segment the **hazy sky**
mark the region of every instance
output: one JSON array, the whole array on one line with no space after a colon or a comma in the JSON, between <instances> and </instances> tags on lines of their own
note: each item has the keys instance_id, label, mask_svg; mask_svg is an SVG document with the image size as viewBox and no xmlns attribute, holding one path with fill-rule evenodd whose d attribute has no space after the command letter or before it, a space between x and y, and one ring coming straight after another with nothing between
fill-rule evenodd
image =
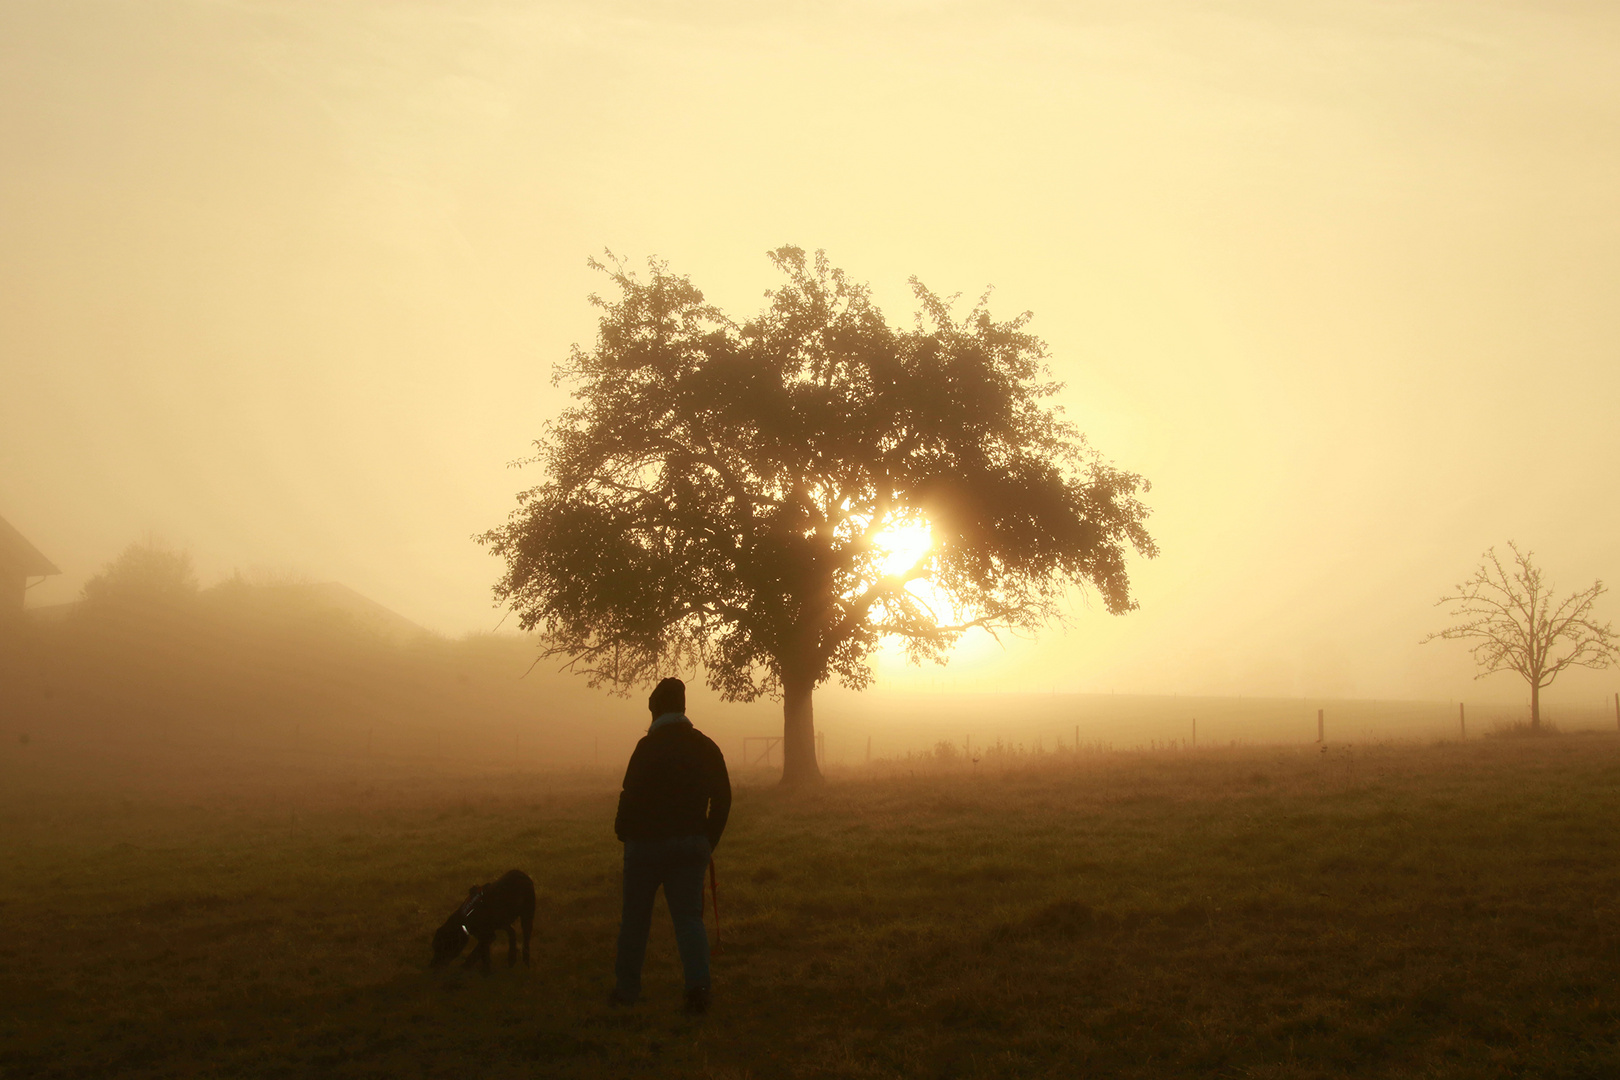
<instances>
[{"instance_id":1,"label":"hazy sky","mask_svg":"<svg viewBox=\"0 0 1620 1080\"><path fill-rule=\"evenodd\" d=\"M488 592L498 568L468 537L501 521L531 477L507 470L562 402L550 365L593 334L591 253L665 257L734 314L751 313L775 281L763 252L786 242L825 250L906 321L911 273L942 292L995 290L1000 314L1030 309L1068 387L1062 401L1107 457L1150 478L1160 559L1135 567L1142 611L1118 620L1079 605L1072 628L1002 650L970 643L948 670L884 670L886 685L1277 694L1513 696L1509 676L1475 687L1461 646L1415 644L1443 616L1430 605L1490 545L1517 538L1566 586L1620 576L1620 6L1605 2L931 3L110 2L7 0L0 20L0 510L67 572L30 593L33 604L65 600L128 542L149 533L192 550L205 583L238 568L341 580L427 626L451 633L495 626ZM1620 676L1569 678L1566 697L1593 704Z\"/></svg>"}]
</instances>

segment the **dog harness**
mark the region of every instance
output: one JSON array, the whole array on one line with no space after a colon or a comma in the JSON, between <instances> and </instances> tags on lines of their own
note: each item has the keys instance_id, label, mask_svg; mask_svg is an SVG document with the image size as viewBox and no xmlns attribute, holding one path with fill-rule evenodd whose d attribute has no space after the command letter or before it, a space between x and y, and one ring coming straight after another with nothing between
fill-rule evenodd
<instances>
[{"instance_id":1,"label":"dog harness","mask_svg":"<svg viewBox=\"0 0 1620 1080\"><path fill-rule=\"evenodd\" d=\"M466 924L470 921L472 915L478 903L483 897L483 888L472 889L470 896L457 911L457 920L461 925L462 929L468 936L472 936Z\"/></svg>"}]
</instances>

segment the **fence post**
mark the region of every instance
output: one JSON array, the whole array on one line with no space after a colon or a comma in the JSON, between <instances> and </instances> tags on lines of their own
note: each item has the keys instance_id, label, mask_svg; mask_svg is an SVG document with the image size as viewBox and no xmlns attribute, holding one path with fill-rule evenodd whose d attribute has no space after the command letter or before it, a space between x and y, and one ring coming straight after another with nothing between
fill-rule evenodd
<instances>
[{"instance_id":1,"label":"fence post","mask_svg":"<svg viewBox=\"0 0 1620 1080\"><path fill-rule=\"evenodd\" d=\"M1324 710L1319 708L1318 711L1318 743L1324 743Z\"/></svg>"},{"instance_id":2,"label":"fence post","mask_svg":"<svg viewBox=\"0 0 1620 1080\"><path fill-rule=\"evenodd\" d=\"M866 755L865 759L868 766L871 762L872 738L869 734L866 747Z\"/></svg>"},{"instance_id":3,"label":"fence post","mask_svg":"<svg viewBox=\"0 0 1620 1080\"><path fill-rule=\"evenodd\" d=\"M1195 750L1197 744L1196 741L1196 716L1192 720L1192 746Z\"/></svg>"},{"instance_id":4,"label":"fence post","mask_svg":"<svg viewBox=\"0 0 1620 1080\"><path fill-rule=\"evenodd\" d=\"M1464 703L1459 701L1459 731L1460 739L1466 739L1466 733L1465 712Z\"/></svg>"}]
</instances>

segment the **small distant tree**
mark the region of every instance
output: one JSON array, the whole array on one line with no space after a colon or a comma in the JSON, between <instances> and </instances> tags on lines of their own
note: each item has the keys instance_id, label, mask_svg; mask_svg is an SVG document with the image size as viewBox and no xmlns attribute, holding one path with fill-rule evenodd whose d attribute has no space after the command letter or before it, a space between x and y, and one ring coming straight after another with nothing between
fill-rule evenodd
<instances>
[{"instance_id":1,"label":"small distant tree","mask_svg":"<svg viewBox=\"0 0 1620 1080\"><path fill-rule=\"evenodd\" d=\"M1452 594L1442 597L1435 606L1452 605L1451 615L1461 622L1423 638L1423 642L1439 639L1468 641L1481 678L1504 669L1516 672L1530 685L1530 729L1540 730L1539 694L1560 672L1569 667L1607 668L1617 660L1616 635L1609 622L1597 623L1592 614L1595 601L1607 591L1600 580L1559 600L1532 560L1533 552L1521 551L1511 541L1512 565L1506 568L1492 547L1473 576L1456 586Z\"/></svg>"},{"instance_id":2,"label":"small distant tree","mask_svg":"<svg viewBox=\"0 0 1620 1080\"><path fill-rule=\"evenodd\" d=\"M887 635L902 639L912 660L942 660L969 627L1031 629L1057 616L1067 586L1091 586L1113 614L1134 609L1126 569L1127 551L1153 556L1139 476L1105 465L1048 400L1060 387L1046 378L1044 344L1025 329L1028 316L992 320L983 301L964 313L912 280L920 310L911 329L890 326L864 287L799 248L784 247L770 255L786 280L756 317L739 324L708 303L691 282L654 261L648 280L596 262L618 289L618 299L591 298L603 311L594 349L576 348L556 379L573 383L575 401L537 443L544 481L522 494L509 522L480 538L507 563L494 595L544 636L546 650L598 684L635 686L684 663L701 663L710 684L728 701L779 695L784 709L784 784L818 780L811 695L829 676L857 689L870 681L869 655ZM927 529L931 541L904 567L885 556L884 536Z\"/></svg>"},{"instance_id":3,"label":"small distant tree","mask_svg":"<svg viewBox=\"0 0 1620 1080\"><path fill-rule=\"evenodd\" d=\"M198 588L190 554L168 548L154 541L145 541L132 544L83 585L83 597L90 608L160 609L171 608L195 596Z\"/></svg>"}]
</instances>

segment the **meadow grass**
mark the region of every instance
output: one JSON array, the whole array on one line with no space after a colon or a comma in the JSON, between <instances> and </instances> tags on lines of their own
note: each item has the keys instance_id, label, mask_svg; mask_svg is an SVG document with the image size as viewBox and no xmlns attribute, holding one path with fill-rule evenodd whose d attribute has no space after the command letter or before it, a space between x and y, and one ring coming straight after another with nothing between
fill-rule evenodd
<instances>
[{"instance_id":1,"label":"meadow grass","mask_svg":"<svg viewBox=\"0 0 1620 1080\"><path fill-rule=\"evenodd\" d=\"M649 952L644 1004L624 1011L606 1007L616 928L619 848L610 832L616 786L604 776L378 776L190 794L109 788L0 795L0 1076L703 1077L1133 1077L1620 1076L1620 738L1592 735L1434 745L1081 754L1039 763L917 768L891 763L836 774L817 791L741 784L719 859L724 940L709 1017L681 1017L679 964L661 903ZM494 975L426 970L430 934L468 887L517 866L535 877L540 901L531 969L505 970L501 943Z\"/></svg>"}]
</instances>

